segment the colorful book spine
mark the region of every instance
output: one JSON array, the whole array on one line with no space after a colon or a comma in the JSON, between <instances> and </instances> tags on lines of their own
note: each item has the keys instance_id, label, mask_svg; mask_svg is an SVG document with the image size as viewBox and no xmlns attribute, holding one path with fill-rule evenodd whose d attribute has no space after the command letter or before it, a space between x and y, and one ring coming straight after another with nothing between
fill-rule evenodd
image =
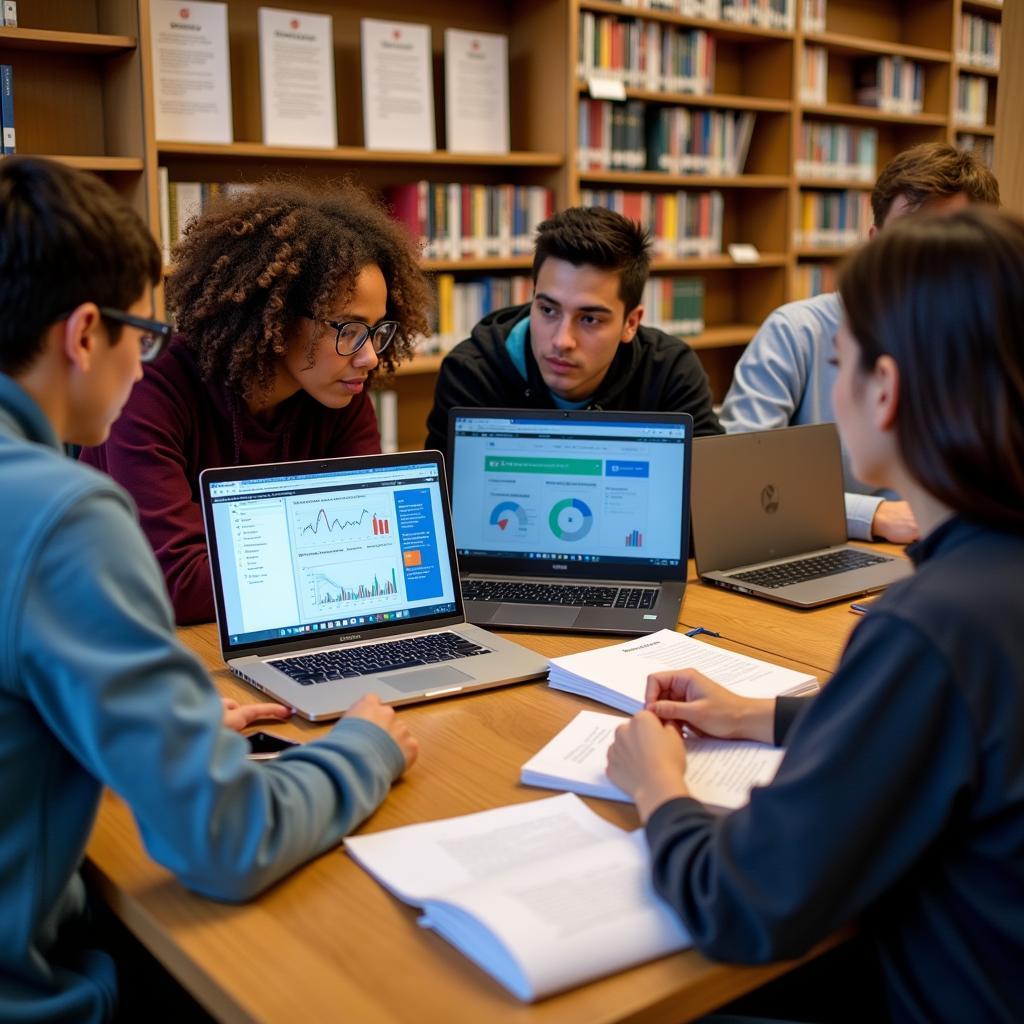
<instances>
[{"instance_id":1,"label":"colorful book spine","mask_svg":"<svg viewBox=\"0 0 1024 1024\"><path fill-rule=\"evenodd\" d=\"M855 61L854 70L855 100L860 105L873 107L890 113L907 114L921 113L923 109L925 76L923 65L900 56L878 56Z\"/></svg>"},{"instance_id":2,"label":"colorful book spine","mask_svg":"<svg viewBox=\"0 0 1024 1024\"><path fill-rule=\"evenodd\" d=\"M833 261L829 263L802 263L797 266L796 273L796 293L795 298L800 299L808 298L821 294L835 291L837 287L838 267Z\"/></svg>"},{"instance_id":3,"label":"colorful book spine","mask_svg":"<svg viewBox=\"0 0 1024 1024\"><path fill-rule=\"evenodd\" d=\"M169 264L173 248L182 237L192 220L201 215L215 197L245 191L253 186L239 183L174 182L169 180L168 168L162 167L158 169L158 183L160 210L161 243L165 264Z\"/></svg>"},{"instance_id":4,"label":"colorful book spine","mask_svg":"<svg viewBox=\"0 0 1024 1024\"><path fill-rule=\"evenodd\" d=\"M992 167L994 160L994 138L968 133L957 133L957 148L974 152L987 166Z\"/></svg>"},{"instance_id":5,"label":"colorful book spine","mask_svg":"<svg viewBox=\"0 0 1024 1024\"><path fill-rule=\"evenodd\" d=\"M13 69L12 65L2 64L0 68L0 131L2 131L2 143L0 149L3 155L12 155L16 153L16 139L13 88Z\"/></svg>"},{"instance_id":6,"label":"colorful book spine","mask_svg":"<svg viewBox=\"0 0 1024 1024\"><path fill-rule=\"evenodd\" d=\"M804 48L801 69L801 75L800 98L802 103L813 104L823 104L827 102L828 56L828 52L825 47L807 44Z\"/></svg>"},{"instance_id":7,"label":"colorful book spine","mask_svg":"<svg viewBox=\"0 0 1024 1024\"><path fill-rule=\"evenodd\" d=\"M418 352L437 353L446 352L469 336L474 326L489 313L505 307L529 302L532 297L532 278L527 275L486 276L469 280L457 280L452 273L441 273L436 275L437 300L436 319L432 335L420 341L417 346Z\"/></svg>"},{"instance_id":8,"label":"colorful book spine","mask_svg":"<svg viewBox=\"0 0 1024 1024\"><path fill-rule=\"evenodd\" d=\"M704 258L720 254L722 250L724 205L722 193L716 190L705 192L677 191L673 193L657 193L622 190L603 190L581 189L580 201L582 206L602 206L613 210L639 223L652 233L655 257L670 259Z\"/></svg>"},{"instance_id":9,"label":"colorful book spine","mask_svg":"<svg viewBox=\"0 0 1024 1024\"><path fill-rule=\"evenodd\" d=\"M957 43L957 60L961 63L998 70L1000 62L1001 38L1001 27L1000 23L981 16L966 13L961 15Z\"/></svg>"},{"instance_id":10,"label":"colorful book spine","mask_svg":"<svg viewBox=\"0 0 1024 1024\"><path fill-rule=\"evenodd\" d=\"M833 179L839 181L851 181L874 182L877 172L878 133L876 128L807 121L801 124L798 154L795 167L797 177L804 179Z\"/></svg>"},{"instance_id":11,"label":"colorful book spine","mask_svg":"<svg viewBox=\"0 0 1024 1024\"><path fill-rule=\"evenodd\" d=\"M802 15L802 28L805 33L826 32L826 0L803 0Z\"/></svg>"},{"instance_id":12,"label":"colorful book spine","mask_svg":"<svg viewBox=\"0 0 1024 1024\"><path fill-rule=\"evenodd\" d=\"M956 121L958 125L966 127L982 127L987 124L988 112L989 80L985 77L961 73L958 78L956 106Z\"/></svg>"},{"instance_id":13,"label":"colorful book spine","mask_svg":"<svg viewBox=\"0 0 1024 1024\"><path fill-rule=\"evenodd\" d=\"M774 29L793 30L793 5L792 0L721 0L721 20L742 24Z\"/></svg>"},{"instance_id":14,"label":"colorful book spine","mask_svg":"<svg viewBox=\"0 0 1024 1024\"><path fill-rule=\"evenodd\" d=\"M646 283L642 299L645 323L680 337L690 337L702 333L705 326L703 307L704 303L704 280L699 277L680 277L660 274L651 276Z\"/></svg>"},{"instance_id":15,"label":"colorful book spine","mask_svg":"<svg viewBox=\"0 0 1024 1024\"><path fill-rule=\"evenodd\" d=\"M797 231L796 244L801 247L827 249L849 247L865 239L872 222L872 215L869 192L859 190L822 191L808 190L801 195L800 225Z\"/></svg>"}]
</instances>

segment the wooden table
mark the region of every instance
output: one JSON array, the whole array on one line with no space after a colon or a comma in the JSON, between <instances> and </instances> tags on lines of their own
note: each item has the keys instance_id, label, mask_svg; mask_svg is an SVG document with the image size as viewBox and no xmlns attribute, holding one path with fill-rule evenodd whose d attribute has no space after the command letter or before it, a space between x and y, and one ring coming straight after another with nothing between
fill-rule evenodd
<instances>
[{"instance_id":1,"label":"wooden table","mask_svg":"<svg viewBox=\"0 0 1024 1024\"><path fill-rule=\"evenodd\" d=\"M697 1017L793 967L793 963L745 968L713 963L692 949L531 1005L523 1005L439 937L416 926L417 913L389 895L339 849L323 855L247 906L226 906L192 895L145 854L127 806L108 792L88 852L88 872L115 912L180 982L219 1019L231 1021L474 1021L545 1022L680 1021ZM422 746L419 760L362 830L374 831L552 795L517 784L520 765L590 702L548 689L541 681L401 709ZM679 629L701 626L722 634L709 642L812 673L824 682L832 671L856 618L844 603L810 611L797 611L699 584L691 570ZM214 626L183 628L181 636L211 670L221 692L247 702L260 698L224 669ZM515 638L548 657L618 642L617 638L518 633ZM595 810L625 828L639 824L633 807L590 800ZM295 720L274 729L308 740L326 728ZM815 953L840 940L835 936Z\"/></svg>"}]
</instances>

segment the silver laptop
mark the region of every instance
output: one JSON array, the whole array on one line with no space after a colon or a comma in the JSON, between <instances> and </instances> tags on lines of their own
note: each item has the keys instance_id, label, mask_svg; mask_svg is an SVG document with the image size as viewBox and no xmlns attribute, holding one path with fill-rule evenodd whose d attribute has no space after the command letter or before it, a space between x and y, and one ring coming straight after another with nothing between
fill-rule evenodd
<instances>
[{"instance_id":1,"label":"silver laptop","mask_svg":"<svg viewBox=\"0 0 1024 1024\"><path fill-rule=\"evenodd\" d=\"M838 434L833 423L696 439L693 454L693 531L697 568L702 581L798 607L810 607L878 590L911 574L908 560L847 544L843 475Z\"/></svg>"},{"instance_id":2,"label":"silver laptop","mask_svg":"<svg viewBox=\"0 0 1024 1024\"><path fill-rule=\"evenodd\" d=\"M467 623L463 610L442 458L438 451L204 470L200 480L221 648L228 666L239 677L312 721L338 717L364 694L375 693L390 705L420 701L537 677L547 672L545 658Z\"/></svg>"},{"instance_id":3,"label":"silver laptop","mask_svg":"<svg viewBox=\"0 0 1024 1024\"><path fill-rule=\"evenodd\" d=\"M676 626L685 586L689 529L689 479L692 419L688 414L456 408L449 413L449 451L453 513L467 617L475 623L518 629L638 634Z\"/></svg>"}]
</instances>

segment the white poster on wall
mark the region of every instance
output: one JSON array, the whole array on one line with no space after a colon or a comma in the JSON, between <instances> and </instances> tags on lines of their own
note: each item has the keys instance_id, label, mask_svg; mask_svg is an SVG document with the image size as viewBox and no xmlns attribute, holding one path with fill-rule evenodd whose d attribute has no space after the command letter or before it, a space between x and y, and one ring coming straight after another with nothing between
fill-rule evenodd
<instances>
[{"instance_id":1,"label":"white poster on wall","mask_svg":"<svg viewBox=\"0 0 1024 1024\"><path fill-rule=\"evenodd\" d=\"M233 138L228 39L228 4L216 2L183 2L179 0L151 0L150 9L156 139L163 141L181 141L211 143L231 143Z\"/></svg>"},{"instance_id":2,"label":"white poster on wall","mask_svg":"<svg viewBox=\"0 0 1024 1024\"><path fill-rule=\"evenodd\" d=\"M434 115L430 28L426 25L363 19L361 24L364 143L367 149L388 150L433 151L436 146Z\"/></svg>"},{"instance_id":3,"label":"white poster on wall","mask_svg":"<svg viewBox=\"0 0 1024 1024\"><path fill-rule=\"evenodd\" d=\"M337 145L337 125L333 49L333 26L331 16L261 7L258 13L263 142L269 145L333 148Z\"/></svg>"},{"instance_id":4,"label":"white poster on wall","mask_svg":"<svg viewBox=\"0 0 1024 1024\"><path fill-rule=\"evenodd\" d=\"M447 148L449 152L468 153L507 153L509 149L509 119L507 37L502 35L445 29L445 84Z\"/></svg>"}]
</instances>

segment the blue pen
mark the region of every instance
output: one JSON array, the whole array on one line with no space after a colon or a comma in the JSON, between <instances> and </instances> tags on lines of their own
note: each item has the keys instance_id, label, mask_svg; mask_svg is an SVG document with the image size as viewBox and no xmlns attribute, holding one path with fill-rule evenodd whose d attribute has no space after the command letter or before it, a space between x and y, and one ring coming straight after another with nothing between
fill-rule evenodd
<instances>
[{"instance_id":1,"label":"blue pen","mask_svg":"<svg viewBox=\"0 0 1024 1024\"><path fill-rule=\"evenodd\" d=\"M699 626L685 632L685 635L689 637L695 637L702 634L717 638L721 638L719 633L705 628L701 626Z\"/></svg>"}]
</instances>

